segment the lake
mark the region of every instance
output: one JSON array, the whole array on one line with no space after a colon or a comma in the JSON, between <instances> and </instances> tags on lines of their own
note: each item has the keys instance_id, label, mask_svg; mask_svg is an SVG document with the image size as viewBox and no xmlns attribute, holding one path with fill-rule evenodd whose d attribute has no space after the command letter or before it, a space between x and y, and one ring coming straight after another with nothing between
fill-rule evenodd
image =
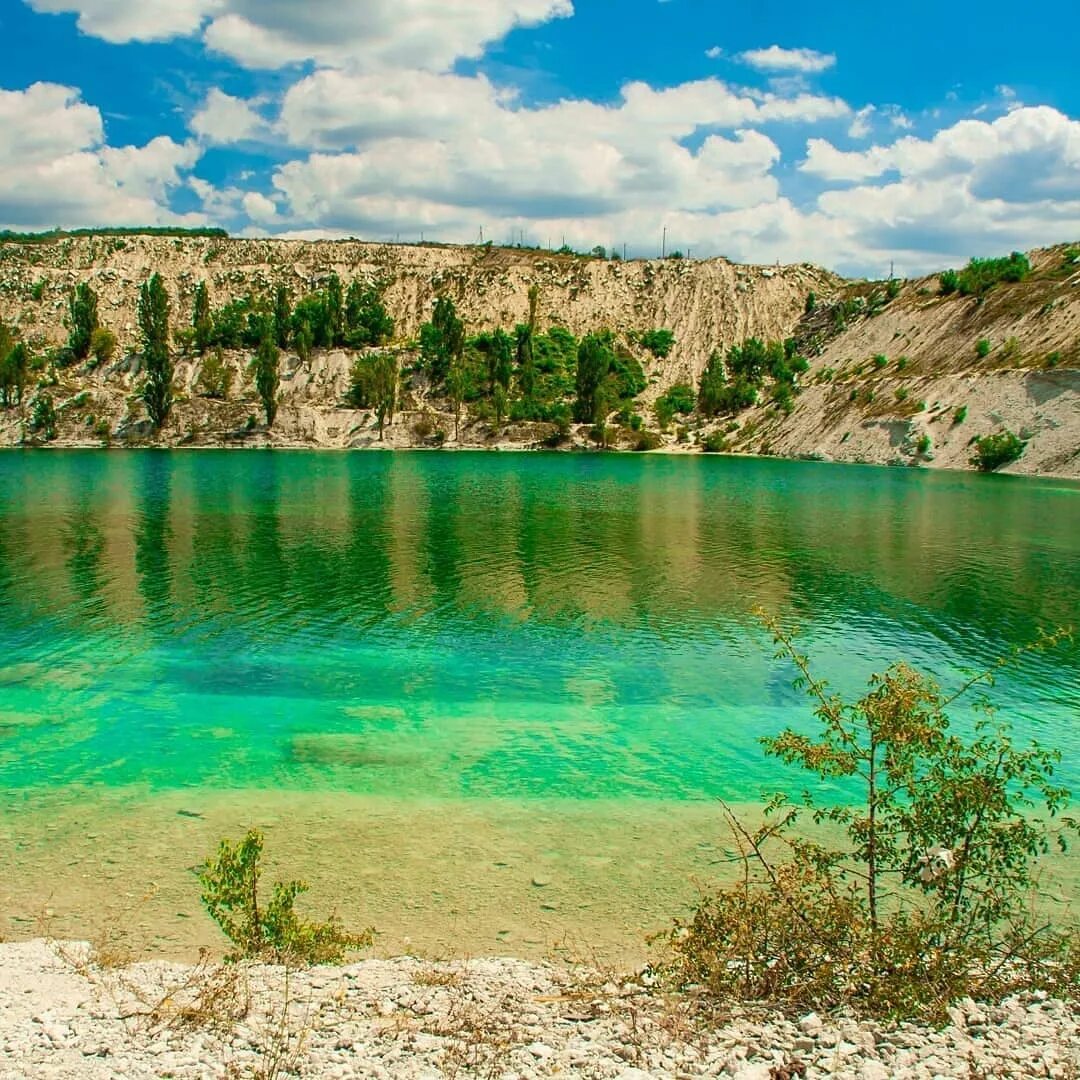
<instances>
[{"instance_id":1,"label":"lake","mask_svg":"<svg viewBox=\"0 0 1080 1080\"><path fill-rule=\"evenodd\" d=\"M95 922L122 921L148 950L181 954L218 939L200 908L192 869L224 836L263 826L272 873L310 879L312 909L334 906L352 923L375 923L386 951L545 953L553 948L633 958L642 940L726 868L729 850L716 798L752 809L768 789L803 782L762 755L759 737L811 721L809 707L751 611L759 605L802 630L800 641L817 671L846 694L901 657L951 687L1040 632L1076 622L1080 606L1080 485L1058 481L732 458L579 454L176 452L11 452L0 455L0 860L0 909L15 934L33 933L41 917L59 932L89 934ZM1080 647L1022 656L998 680L993 699L1017 733L1063 750L1059 779L1080 791Z\"/></svg>"}]
</instances>

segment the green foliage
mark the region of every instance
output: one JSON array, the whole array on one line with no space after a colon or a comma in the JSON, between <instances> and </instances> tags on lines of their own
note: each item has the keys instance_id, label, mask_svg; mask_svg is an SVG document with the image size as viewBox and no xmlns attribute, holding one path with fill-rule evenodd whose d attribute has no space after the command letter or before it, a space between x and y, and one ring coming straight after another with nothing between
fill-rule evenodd
<instances>
[{"instance_id":1,"label":"green foliage","mask_svg":"<svg viewBox=\"0 0 1080 1080\"><path fill-rule=\"evenodd\" d=\"M790 729L763 741L766 753L815 777L834 791L839 785L858 794L848 804L805 791L798 802L777 794L768 804L765 824L753 833L728 812L743 866L740 883L706 898L690 921L677 923L668 937L669 973L680 985L695 984L719 996L825 1009L842 1005L870 1015L943 1020L950 1005L963 996L995 1000L1020 991L1043 990L1076 998L1080 965L1075 935L1054 929L1031 911L1036 862L1054 843L1063 847L1078 823L1058 816L1069 794L1051 781L1060 756L1036 745L1020 750L984 702L973 736L965 738L952 731L946 711L957 698L994 677L989 671L947 696L928 678L901 663L872 678L863 697L850 703L831 693L782 629L770 622L781 656L794 661L801 686L815 703L816 734ZM828 841L808 841L799 825L806 816L827 829Z\"/></svg>"},{"instance_id":2,"label":"green foliage","mask_svg":"<svg viewBox=\"0 0 1080 1080\"><path fill-rule=\"evenodd\" d=\"M908 357L902 356L898 358L896 365L897 371L904 371L908 366L909 362Z\"/></svg>"},{"instance_id":3,"label":"green foliage","mask_svg":"<svg viewBox=\"0 0 1080 1080\"><path fill-rule=\"evenodd\" d=\"M702 442L702 451L708 453L727 453L730 449L730 445L724 433L719 431L715 431L707 435Z\"/></svg>"},{"instance_id":4,"label":"green foliage","mask_svg":"<svg viewBox=\"0 0 1080 1080\"><path fill-rule=\"evenodd\" d=\"M445 384L452 365L456 363L460 366L465 344L465 325L457 315L456 306L450 297L439 297L436 302L431 322L422 325L420 335L420 347L422 361L434 386Z\"/></svg>"},{"instance_id":5,"label":"green foliage","mask_svg":"<svg viewBox=\"0 0 1080 1080\"><path fill-rule=\"evenodd\" d=\"M215 330L208 287L204 281L200 281L196 287L193 304L192 321L193 336L192 341L194 348L199 355L205 354L215 336Z\"/></svg>"},{"instance_id":6,"label":"green foliage","mask_svg":"<svg viewBox=\"0 0 1080 1080\"><path fill-rule=\"evenodd\" d=\"M279 367L280 351L269 329L259 346L252 364L252 371L258 395L262 404L268 428L272 426L276 417L278 404L278 392L280 384L280 371Z\"/></svg>"},{"instance_id":7,"label":"green foliage","mask_svg":"<svg viewBox=\"0 0 1080 1080\"><path fill-rule=\"evenodd\" d=\"M53 441L57 436L56 425L58 417L52 397L47 393L41 393L32 401L29 429L32 434L41 435L45 441Z\"/></svg>"},{"instance_id":8,"label":"green foliage","mask_svg":"<svg viewBox=\"0 0 1080 1080\"><path fill-rule=\"evenodd\" d=\"M655 329L646 332L639 337L640 344L657 358L667 358L675 345L674 335L670 330L664 329Z\"/></svg>"},{"instance_id":9,"label":"green foliage","mask_svg":"<svg viewBox=\"0 0 1080 1080\"><path fill-rule=\"evenodd\" d=\"M921 456L926 456L930 451L932 447L932 442L931 437L927 434L923 434L918 440L916 445L917 453Z\"/></svg>"},{"instance_id":10,"label":"green foliage","mask_svg":"<svg viewBox=\"0 0 1080 1080\"><path fill-rule=\"evenodd\" d=\"M197 382L198 390L204 397L219 400L228 400L233 382L233 371L225 362L222 349L219 347L214 349L202 364Z\"/></svg>"},{"instance_id":11,"label":"green foliage","mask_svg":"<svg viewBox=\"0 0 1080 1080\"><path fill-rule=\"evenodd\" d=\"M1065 252L1063 258L1063 266L1067 268L1077 265L1080 261L1080 247L1070 247Z\"/></svg>"},{"instance_id":12,"label":"green foliage","mask_svg":"<svg viewBox=\"0 0 1080 1080\"><path fill-rule=\"evenodd\" d=\"M0 404L5 408L21 405L30 367L30 357L28 347L22 342L16 342L6 327L0 322Z\"/></svg>"},{"instance_id":13,"label":"green foliage","mask_svg":"<svg viewBox=\"0 0 1080 1080\"><path fill-rule=\"evenodd\" d=\"M879 354L873 357L873 362L875 369L880 370L887 366L888 362L888 358L883 354Z\"/></svg>"},{"instance_id":14,"label":"green foliage","mask_svg":"<svg viewBox=\"0 0 1080 1080\"><path fill-rule=\"evenodd\" d=\"M600 424L612 403L605 391L605 383L615 360L609 336L601 334L589 334L579 344L577 359L576 394L574 405L574 417L578 422Z\"/></svg>"},{"instance_id":15,"label":"green foliage","mask_svg":"<svg viewBox=\"0 0 1080 1080\"><path fill-rule=\"evenodd\" d=\"M399 366L396 357L388 351L359 357L353 365L347 401L353 408L372 409L376 412L380 441L383 437L385 422L392 422L397 400L399 376Z\"/></svg>"},{"instance_id":16,"label":"green foliage","mask_svg":"<svg viewBox=\"0 0 1080 1080\"><path fill-rule=\"evenodd\" d=\"M274 340L280 349L286 349L289 345L292 322L292 309L290 293L287 287L279 283L275 289L273 311Z\"/></svg>"},{"instance_id":17,"label":"green foliage","mask_svg":"<svg viewBox=\"0 0 1080 1080\"><path fill-rule=\"evenodd\" d=\"M216 856L208 858L199 872L203 905L235 948L227 960L252 959L288 965L335 964L343 962L347 952L369 947L373 942L374 932L370 929L358 934L345 932L334 917L323 923L303 921L294 910L295 900L310 888L303 881L275 882L271 900L263 906L259 895L260 865L264 842L263 834L253 828L236 845L223 840Z\"/></svg>"},{"instance_id":18,"label":"green foliage","mask_svg":"<svg viewBox=\"0 0 1080 1080\"><path fill-rule=\"evenodd\" d=\"M1016 461L1021 457L1027 443L1011 431L1007 430L997 434L985 436L974 441L975 451L970 463L983 472L992 472Z\"/></svg>"},{"instance_id":19,"label":"green foliage","mask_svg":"<svg viewBox=\"0 0 1080 1080\"><path fill-rule=\"evenodd\" d=\"M991 342L987 339L983 338L978 341L976 347L976 354L978 358L982 359L988 356L992 349Z\"/></svg>"},{"instance_id":20,"label":"green foliage","mask_svg":"<svg viewBox=\"0 0 1080 1080\"><path fill-rule=\"evenodd\" d=\"M894 278L890 278L887 283L886 290L887 299L891 301L895 299L899 296L902 286L902 282L898 279Z\"/></svg>"},{"instance_id":21,"label":"green foliage","mask_svg":"<svg viewBox=\"0 0 1080 1080\"><path fill-rule=\"evenodd\" d=\"M106 328L98 326L93 332L91 338L90 353L94 360L94 367L112 362L117 345L117 339L114 333Z\"/></svg>"},{"instance_id":22,"label":"green foliage","mask_svg":"<svg viewBox=\"0 0 1080 1080\"><path fill-rule=\"evenodd\" d=\"M956 409L953 415L953 424L956 425L962 424L966 420L968 413L968 407L964 405Z\"/></svg>"},{"instance_id":23,"label":"green foliage","mask_svg":"<svg viewBox=\"0 0 1080 1080\"><path fill-rule=\"evenodd\" d=\"M344 344L353 349L383 344L393 336L394 324L383 303L379 289L372 285L366 285L354 280L348 288L344 318Z\"/></svg>"},{"instance_id":24,"label":"green foliage","mask_svg":"<svg viewBox=\"0 0 1080 1080\"><path fill-rule=\"evenodd\" d=\"M659 448L663 445L661 437L657 433L649 431L641 431L634 440L632 448L635 452L647 452L655 450Z\"/></svg>"},{"instance_id":25,"label":"green foliage","mask_svg":"<svg viewBox=\"0 0 1080 1080\"><path fill-rule=\"evenodd\" d=\"M1031 273L1030 263L1025 254L1014 252L1008 257L985 259L973 258L962 271L947 270L940 275L940 291L944 296L958 291L962 296L980 296L997 284L1024 281Z\"/></svg>"},{"instance_id":26,"label":"green foliage","mask_svg":"<svg viewBox=\"0 0 1080 1080\"><path fill-rule=\"evenodd\" d=\"M1060 362L1061 358L1060 352L1055 350L1048 354L1045 359L1045 366L1051 369L1057 367Z\"/></svg>"},{"instance_id":27,"label":"green foliage","mask_svg":"<svg viewBox=\"0 0 1080 1080\"><path fill-rule=\"evenodd\" d=\"M817 307L817 297L815 291L810 291L807 295L804 307L804 311L806 315L810 315L814 313Z\"/></svg>"},{"instance_id":28,"label":"green foliage","mask_svg":"<svg viewBox=\"0 0 1080 1080\"><path fill-rule=\"evenodd\" d=\"M693 388L689 383L681 382L672 385L656 403L656 407L658 418L662 410L667 417L667 422L662 423L660 427L665 428L675 414L687 415L693 412L697 403Z\"/></svg>"},{"instance_id":29,"label":"green foliage","mask_svg":"<svg viewBox=\"0 0 1080 1080\"><path fill-rule=\"evenodd\" d=\"M18 232L10 230L0 230L0 243L42 244L51 243L65 238L122 236L154 236L161 237L194 238L198 237L224 239L229 238L226 230L218 228L200 228L152 227L141 227L86 228L69 230L55 229L43 232Z\"/></svg>"},{"instance_id":30,"label":"green foliage","mask_svg":"<svg viewBox=\"0 0 1080 1080\"><path fill-rule=\"evenodd\" d=\"M154 427L159 430L168 417L173 401L172 389L173 367L169 352L169 321L170 307L168 295L160 275L155 273L141 288L138 303L138 319L141 335L146 376L142 389L142 395Z\"/></svg>"},{"instance_id":31,"label":"green foliage","mask_svg":"<svg viewBox=\"0 0 1080 1080\"><path fill-rule=\"evenodd\" d=\"M93 334L98 327L98 297L89 284L79 283L69 297L68 316L68 347L76 360L81 361L86 360L90 353Z\"/></svg>"}]
</instances>

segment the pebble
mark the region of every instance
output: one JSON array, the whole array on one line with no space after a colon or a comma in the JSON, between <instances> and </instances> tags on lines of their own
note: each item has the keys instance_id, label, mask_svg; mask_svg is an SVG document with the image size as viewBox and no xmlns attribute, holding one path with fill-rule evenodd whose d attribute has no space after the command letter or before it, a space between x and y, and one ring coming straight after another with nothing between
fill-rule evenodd
<instances>
[{"instance_id":1,"label":"pebble","mask_svg":"<svg viewBox=\"0 0 1080 1080\"><path fill-rule=\"evenodd\" d=\"M342 969L292 973L289 989L299 1076L322 1080L432 1080L479 1075L514 1080L583 1076L606 1080L686 1080L722 1076L746 1080L803 1075L809 1080L904 1080L969 1076L969 1063L986 1076L1072 1076L1080 1056L1080 1019L1064 1003L1026 995L992 1006L966 1001L956 1003L947 1028L878 1024L843 1015L807 1014L794 1023L780 1014L742 1007L725 1021L701 1028L680 1012L680 1004L651 990L646 976L606 981L591 971L509 959L440 963L437 970L455 976L449 984L429 985L432 964L409 958L365 961ZM253 966L244 970L253 1005L248 1016L197 1028L123 1018L140 1010L139 1001L183 1000L182 985L190 969L159 962L142 963L123 971L77 970L44 941L0 945L0 1077L24 1080L137 1080L164 1075L180 1080L266 1073L282 1046L275 1038L284 1001L282 970ZM973 1040L971 1027L984 1023L987 1037Z\"/></svg>"}]
</instances>

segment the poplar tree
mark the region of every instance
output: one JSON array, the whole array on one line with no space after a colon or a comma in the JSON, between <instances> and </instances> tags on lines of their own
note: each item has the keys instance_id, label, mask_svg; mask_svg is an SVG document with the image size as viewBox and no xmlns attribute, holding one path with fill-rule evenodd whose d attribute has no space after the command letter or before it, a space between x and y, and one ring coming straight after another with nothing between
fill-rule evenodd
<instances>
[{"instance_id":1,"label":"poplar tree","mask_svg":"<svg viewBox=\"0 0 1080 1080\"><path fill-rule=\"evenodd\" d=\"M146 378L142 390L142 396L155 429L160 429L167 419L173 402L172 391L173 367L169 352L169 326L170 304L167 291L160 275L156 273L141 287L138 303L138 319L142 340Z\"/></svg>"},{"instance_id":2,"label":"poplar tree","mask_svg":"<svg viewBox=\"0 0 1080 1080\"><path fill-rule=\"evenodd\" d=\"M268 428L273 425L277 411L277 396L280 383L279 361L280 352L272 336L268 332L263 338L258 348L253 364L256 388L263 406Z\"/></svg>"},{"instance_id":3,"label":"poplar tree","mask_svg":"<svg viewBox=\"0 0 1080 1080\"><path fill-rule=\"evenodd\" d=\"M210 346L213 332L213 324L208 286L202 281L197 285L194 297L192 320L192 326L194 331L193 344L199 355L203 355Z\"/></svg>"},{"instance_id":4,"label":"poplar tree","mask_svg":"<svg viewBox=\"0 0 1080 1080\"><path fill-rule=\"evenodd\" d=\"M69 298L69 333L68 346L77 360L84 360L89 356L94 331L98 328L98 297L92 288L86 283L79 283Z\"/></svg>"}]
</instances>

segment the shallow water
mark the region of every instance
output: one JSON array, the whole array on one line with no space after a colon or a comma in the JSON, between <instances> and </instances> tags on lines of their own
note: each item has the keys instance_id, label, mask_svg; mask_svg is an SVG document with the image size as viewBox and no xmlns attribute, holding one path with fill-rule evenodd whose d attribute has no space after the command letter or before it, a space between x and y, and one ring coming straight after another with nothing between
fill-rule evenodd
<instances>
[{"instance_id":1,"label":"shallow water","mask_svg":"<svg viewBox=\"0 0 1080 1080\"><path fill-rule=\"evenodd\" d=\"M0 786L10 808L0 829L0 858L14 867L0 900L18 919L47 901L73 927L123 880L134 898L156 881L173 911L143 920L160 947L186 947L205 935L189 868L222 832L262 823L284 868L302 864L319 894L431 947L533 950L566 932L610 944L658 923L715 869L716 797L750 804L787 775L760 753L758 737L809 720L809 710L749 610L758 604L800 625L815 667L841 690L854 692L887 663L903 657L951 685L1042 630L1075 622L1080 608L1080 484L759 460L581 455L49 452L0 455ZM1062 749L1061 780L1080 790L1080 648L1024 656L999 679L993 698L1019 733ZM433 899L411 914L398 901L409 892ZM503 869L515 900L499 900ZM181 906L196 917L174 926Z\"/></svg>"}]
</instances>

